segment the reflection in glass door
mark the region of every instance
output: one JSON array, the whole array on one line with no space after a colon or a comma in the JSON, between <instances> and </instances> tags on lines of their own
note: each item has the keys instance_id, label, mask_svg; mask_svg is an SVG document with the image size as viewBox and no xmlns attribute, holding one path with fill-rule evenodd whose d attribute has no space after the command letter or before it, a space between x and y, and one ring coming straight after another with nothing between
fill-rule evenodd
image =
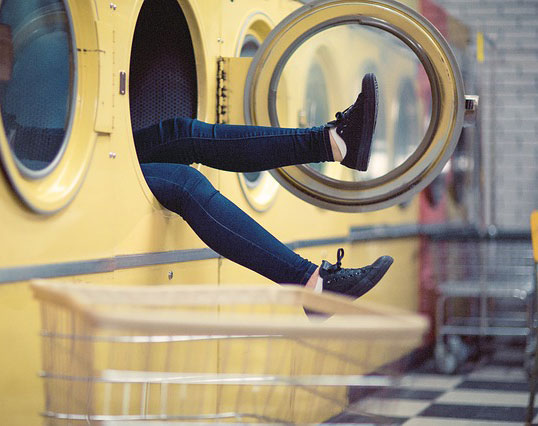
<instances>
[{"instance_id":1,"label":"reflection in glass door","mask_svg":"<svg viewBox=\"0 0 538 426\"><path fill-rule=\"evenodd\" d=\"M420 144L429 125L431 113L431 91L428 84L427 96L420 95L417 89L419 77L426 75L418 58L402 41L382 30L353 23L348 23L329 28L313 36L299 46L284 65L280 78L287 79L294 77L299 84L293 95L282 96L278 86L276 108L279 125L286 127L302 127L319 126L331 120L336 111L341 111L353 103L359 93L362 76L370 71L376 74L379 83L380 99L378 119L370 165L368 172L357 172L336 164L309 164L310 168L333 179L344 181L364 181L385 175L405 161ZM405 128L401 119L400 114L405 115Z\"/></svg>"},{"instance_id":2,"label":"reflection in glass door","mask_svg":"<svg viewBox=\"0 0 538 426\"><path fill-rule=\"evenodd\" d=\"M2 2L0 9L0 31L3 45L2 66L4 71L0 79L0 102L3 125L10 149L19 167L27 176L38 177L51 170L65 148L67 131L70 124L74 87L74 69L73 44L70 25L64 3L60 0L26 1L15 0Z\"/></svg>"}]
</instances>

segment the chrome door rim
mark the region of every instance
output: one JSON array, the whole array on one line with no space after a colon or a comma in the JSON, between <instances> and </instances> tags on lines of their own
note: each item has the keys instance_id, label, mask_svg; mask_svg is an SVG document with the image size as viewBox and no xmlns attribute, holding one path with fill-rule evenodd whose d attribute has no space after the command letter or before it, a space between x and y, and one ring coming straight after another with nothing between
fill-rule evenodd
<instances>
[{"instance_id":1,"label":"chrome door rim","mask_svg":"<svg viewBox=\"0 0 538 426\"><path fill-rule=\"evenodd\" d=\"M417 150L404 162L386 175L364 182L345 182L329 178L304 165L277 169L270 171L280 184L301 198L318 206L334 210L354 212L377 210L405 201L428 185L441 171L453 152L463 125L465 101L462 78L454 56L448 44L436 28L422 16L408 7L391 0L366 1L349 1L318 0L302 7L283 20L267 38L254 58L247 76L244 100L245 121L250 124L258 124L278 126L276 111L276 88L283 67L296 48L313 35L333 26L345 24L351 22L378 28L388 32L406 44L417 56L424 67L429 80L432 94L432 113L429 127ZM308 28L286 45L285 39L295 26L317 14L323 14L332 7L345 9L356 8L357 14L343 14ZM263 100L256 101L264 89L269 95L268 104L263 106ZM279 43L285 45L280 47L279 57L276 61L271 56ZM403 30L397 23L404 24L415 31L414 36ZM378 16L366 16L363 11L374 11ZM270 78L262 79L263 73L271 73ZM422 45L417 39L424 40ZM446 103L452 99L451 105Z\"/></svg>"}]
</instances>

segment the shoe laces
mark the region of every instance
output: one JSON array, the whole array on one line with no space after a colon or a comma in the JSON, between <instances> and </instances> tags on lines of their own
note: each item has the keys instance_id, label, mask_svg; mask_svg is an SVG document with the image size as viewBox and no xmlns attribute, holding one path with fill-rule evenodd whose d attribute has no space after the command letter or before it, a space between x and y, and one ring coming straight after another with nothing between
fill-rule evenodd
<instances>
[{"instance_id":1,"label":"shoe laces","mask_svg":"<svg viewBox=\"0 0 538 426\"><path fill-rule=\"evenodd\" d=\"M339 248L337 252L337 263L333 265L327 262L323 266L327 274L326 277L328 281L334 284L342 280L355 279L362 276L365 272L365 268L342 268L341 261L344 256L344 248Z\"/></svg>"},{"instance_id":2,"label":"shoe laces","mask_svg":"<svg viewBox=\"0 0 538 426\"><path fill-rule=\"evenodd\" d=\"M329 122L327 123L330 125L335 125L341 122L342 121L347 119L350 114L352 110L358 103L358 101L357 101L344 110L335 114L336 119ZM359 94L359 100L362 99L362 94L363 93Z\"/></svg>"},{"instance_id":3,"label":"shoe laces","mask_svg":"<svg viewBox=\"0 0 538 426\"><path fill-rule=\"evenodd\" d=\"M343 248L339 248L337 252L337 263L328 267L327 270L330 273L336 273L342 270L341 265L341 260L343 259L344 255L344 250Z\"/></svg>"}]
</instances>

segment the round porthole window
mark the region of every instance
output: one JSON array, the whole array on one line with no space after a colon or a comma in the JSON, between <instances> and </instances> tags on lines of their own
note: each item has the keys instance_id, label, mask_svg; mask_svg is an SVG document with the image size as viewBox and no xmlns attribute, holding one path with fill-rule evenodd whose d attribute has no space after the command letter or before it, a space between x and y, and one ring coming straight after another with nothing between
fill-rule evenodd
<instances>
[{"instance_id":1,"label":"round porthole window","mask_svg":"<svg viewBox=\"0 0 538 426\"><path fill-rule=\"evenodd\" d=\"M86 89L96 88L99 60L92 6L85 1L78 1L70 7L68 2L61 0L22 1L17 0L5 0L0 3L0 105L1 118L0 139L0 157L6 174L16 192L31 209L40 213L52 213L62 208L72 200L80 186L88 166L96 135L94 131L95 107L89 102L77 104L81 97L90 95ZM80 62L84 64L87 76L84 88L78 87L77 70ZM86 53L82 58L78 57L74 34L76 29L75 20L79 22L79 40ZM77 145L67 143L74 135L75 126Z\"/></svg>"},{"instance_id":2,"label":"round porthole window","mask_svg":"<svg viewBox=\"0 0 538 426\"><path fill-rule=\"evenodd\" d=\"M451 49L435 27L412 9L391 0L356 0L352 1L314 0L288 16L267 36L254 58L247 74L244 97L245 122L249 124L294 127L293 116L295 98L302 98L295 88L287 103L283 101L281 82L289 75L296 81L304 80L308 69L306 60L324 47L334 53L336 63L346 64L335 68L331 80L342 86L335 91L341 97L334 105L334 112L353 104L359 90L355 82L366 61L378 58L379 73L389 75L381 81L380 96L385 97L388 106L397 94L394 86L406 76L416 82L422 73L426 76L432 115L412 144L404 147L408 157L398 160L400 164L393 164L396 158L372 158L369 168L377 173L364 180L333 178L306 165L290 166L270 171L277 181L296 196L320 207L349 212L370 211L392 206L406 200L427 186L441 171L451 156L464 123L464 115L476 116L476 100L464 94L462 77ZM395 153L391 126L387 139L387 154L402 154L404 149ZM386 109L392 118L393 111Z\"/></svg>"},{"instance_id":3,"label":"round porthole window","mask_svg":"<svg viewBox=\"0 0 538 426\"><path fill-rule=\"evenodd\" d=\"M66 144L66 136L70 122L74 81L74 63L70 25L64 4L59 0L50 0L39 2L4 1L0 9L0 22L4 45L0 94L1 116L10 149L21 171L30 177L39 177L51 170L60 158Z\"/></svg>"}]
</instances>

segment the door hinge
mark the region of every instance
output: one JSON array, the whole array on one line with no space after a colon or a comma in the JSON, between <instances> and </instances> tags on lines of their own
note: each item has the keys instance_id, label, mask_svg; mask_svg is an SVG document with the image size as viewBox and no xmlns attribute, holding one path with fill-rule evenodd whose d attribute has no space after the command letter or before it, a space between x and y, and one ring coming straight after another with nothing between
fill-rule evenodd
<instances>
[{"instance_id":1,"label":"door hinge","mask_svg":"<svg viewBox=\"0 0 538 426\"><path fill-rule=\"evenodd\" d=\"M227 84L226 85L227 78L227 74L225 68L225 61L223 57L219 57L217 60L217 99L216 106L217 104L217 109L216 113L217 123L225 124L228 123L228 107Z\"/></svg>"}]
</instances>

